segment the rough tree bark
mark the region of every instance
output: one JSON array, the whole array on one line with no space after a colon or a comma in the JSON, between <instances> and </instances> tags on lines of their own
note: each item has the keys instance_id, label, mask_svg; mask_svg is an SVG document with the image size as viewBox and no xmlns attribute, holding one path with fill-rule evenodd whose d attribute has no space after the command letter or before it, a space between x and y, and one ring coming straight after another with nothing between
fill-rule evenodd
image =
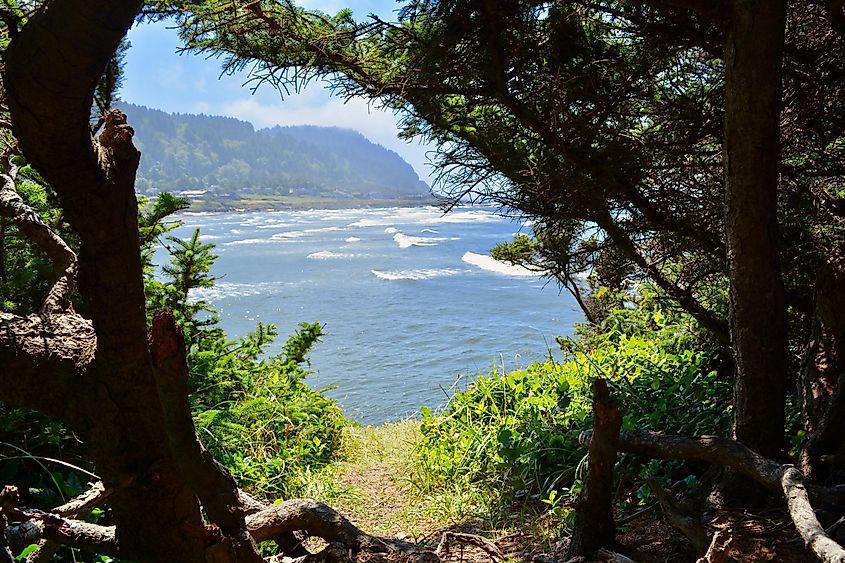
<instances>
[{"instance_id":1,"label":"rough tree bark","mask_svg":"<svg viewBox=\"0 0 845 563\"><path fill-rule=\"evenodd\" d=\"M610 396L605 380L599 378L593 382L593 405L594 439L589 443L588 472L584 488L578 502L575 524L567 556L572 557L591 554L601 547L611 547L615 540L615 525L613 513L613 471L616 460L618 438L622 419L618 405Z\"/></svg>"},{"instance_id":2,"label":"rough tree bark","mask_svg":"<svg viewBox=\"0 0 845 563\"><path fill-rule=\"evenodd\" d=\"M781 457L784 443L785 403L788 364L787 323L785 296L779 264L777 216L777 185L780 154L779 132L782 91L781 82L782 49L784 44L786 0L732 0L725 52L726 92L725 99L725 222L731 295L731 332L735 363L734 404L734 434L737 440L763 455L777 459Z\"/></svg>"},{"instance_id":3,"label":"rough tree bark","mask_svg":"<svg viewBox=\"0 0 845 563\"><path fill-rule=\"evenodd\" d=\"M845 319L841 316L845 307L845 266L841 255L832 258L818 272L815 293L815 315L810 342L805 355L801 378L801 394L804 425L810 437L801 453L801 468L804 474L817 481L826 480L835 483L845 482L845 403L845 350L841 349L845 341Z\"/></svg>"},{"instance_id":4,"label":"rough tree bark","mask_svg":"<svg viewBox=\"0 0 845 563\"><path fill-rule=\"evenodd\" d=\"M203 561L206 541L199 505L169 447L163 409L159 401L153 364L148 346L134 183L139 154L132 144L132 131L115 113L97 144L91 139L88 122L95 84L142 3L134 0L104 1L70 0L50 3L29 20L8 47L4 80L14 132L23 153L57 192L69 224L80 235L79 290L91 316L91 323L76 316L44 314L23 319L4 316L0 336L0 357L11 359L0 367L3 401L47 412L66 422L83 439L89 455L107 484L114 489L110 502L116 523L115 544L120 557L145 561ZM64 359L55 355L66 350Z\"/></svg>"}]
</instances>

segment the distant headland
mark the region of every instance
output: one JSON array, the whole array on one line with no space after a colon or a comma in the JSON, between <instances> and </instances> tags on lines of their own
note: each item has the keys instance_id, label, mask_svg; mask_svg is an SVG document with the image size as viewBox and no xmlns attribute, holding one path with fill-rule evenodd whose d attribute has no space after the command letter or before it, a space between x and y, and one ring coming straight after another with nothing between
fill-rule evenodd
<instances>
[{"instance_id":1,"label":"distant headland","mask_svg":"<svg viewBox=\"0 0 845 563\"><path fill-rule=\"evenodd\" d=\"M151 196L166 191L190 200L192 209L199 211L223 211L319 207L323 208L405 206L427 205L437 202L428 185L420 179L411 166L396 153L370 141L357 131L331 127L304 126L276 127L257 130L248 122L229 117L171 113L136 105L122 103L119 108L126 113L135 131L135 143L142 153L136 188L141 195Z\"/></svg>"}]
</instances>

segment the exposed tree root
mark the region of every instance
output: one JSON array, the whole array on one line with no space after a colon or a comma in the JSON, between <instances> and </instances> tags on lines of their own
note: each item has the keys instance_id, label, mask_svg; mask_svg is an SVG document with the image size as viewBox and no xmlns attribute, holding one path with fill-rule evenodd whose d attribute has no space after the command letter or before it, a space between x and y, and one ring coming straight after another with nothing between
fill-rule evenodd
<instances>
[{"instance_id":1,"label":"exposed tree root","mask_svg":"<svg viewBox=\"0 0 845 563\"><path fill-rule=\"evenodd\" d=\"M504 555L494 543L484 538L469 534L445 532L437 549L432 551L402 540L376 537L362 531L343 516L325 504L309 499L292 499L277 505L266 505L240 491L242 501L238 511L251 511L245 518L246 526L253 541L257 542L292 537L294 532L324 540L328 545L317 553L291 554L287 546L280 546L281 553L266 560L281 563L347 563L356 559L369 562L438 563L449 557L452 545L457 543L471 545L487 553L493 561L504 561ZM89 490L52 513L17 506L18 496L15 487L7 487L3 494L4 501L0 504L0 517L17 524L8 527L6 537L10 538L12 551L17 552L27 545L40 542L41 546L38 551L28 557L27 563L43 561L43 555L57 545L65 545L104 555L116 556L118 552L114 526L104 526L87 523L73 518L77 514L84 514L108 496L109 491L99 482ZM215 562L241 561L233 554L231 542L221 536L217 542L210 545L206 553L207 560ZM215 537L213 528L190 533L202 533L209 537Z\"/></svg>"},{"instance_id":2,"label":"exposed tree root","mask_svg":"<svg viewBox=\"0 0 845 563\"><path fill-rule=\"evenodd\" d=\"M503 561L505 556L494 543L487 539L476 535L452 532L444 532L441 541L434 553L442 560L449 554L452 542L462 543L476 546L489 555L493 561Z\"/></svg>"},{"instance_id":3,"label":"exposed tree root","mask_svg":"<svg viewBox=\"0 0 845 563\"><path fill-rule=\"evenodd\" d=\"M660 486L653 478L649 477L647 483L654 494L657 498L662 510L672 527L679 531L690 541L697 553L703 553L707 551L711 542L707 530L698 520L683 512L672 499L669 493Z\"/></svg>"},{"instance_id":4,"label":"exposed tree root","mask_svg":"<svg viewBox=\"0 0 845 563\"><path fill-rule=\"evenodd\" d=\"M736 441L714 436L706 436L696 439L681 436L641 430L620 432L618 450L626 452L635 453L654 458L683 459L715 463L729 467L751 478L771 490L784 495L792 521L807 546L818 558L826 563L845 563L845 549L830 538L817 519L810 502L803 475L797 468L787 465L782 465L761 456ZM589 444L593 435L592 430L582 433L579 439L582 444ZM814 488L815 495L826 496L827 491L823 488Z\"/></svg>"}]
</instances>

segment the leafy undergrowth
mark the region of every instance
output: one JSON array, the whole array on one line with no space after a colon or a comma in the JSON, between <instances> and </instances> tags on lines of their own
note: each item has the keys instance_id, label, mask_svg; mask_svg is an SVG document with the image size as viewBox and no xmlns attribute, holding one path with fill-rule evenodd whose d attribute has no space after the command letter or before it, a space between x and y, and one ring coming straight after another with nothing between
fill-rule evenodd
<instances>
[{"instance_id":1,"label":"leafy undergrowth","mask_svg":"<svg viewBox=\"0 0 845 563\"><path fill-rule=\"evenodd\" d=\"M726 432L730 417L728 383L711 368L714 351L696 340L695 326L687 316L666 308L644 287L636 303L611 309L600 328L584 328L573 338L560 340L565 360L536 363L523 370L479 376L470 386L454 395L442 413L424 409L419 442L414 452L413 481L436 512L456 520L474 519L486 528L505 530L530 523L531 535L547 542L568 534L574 521L573 505L583 485L585 449L577 443L579 434L591 427L591 383L598 377L606 378L623 411L623 429L642 428L671 431L689 435L718 434ZM693 470L681 462L647 462L632 456L621 456L615 470L619 514L635 510L649 500L650 490L643 485L646 472L666 485L685 479L690 485L695 479Z\"/></svg>"}]
</instances>

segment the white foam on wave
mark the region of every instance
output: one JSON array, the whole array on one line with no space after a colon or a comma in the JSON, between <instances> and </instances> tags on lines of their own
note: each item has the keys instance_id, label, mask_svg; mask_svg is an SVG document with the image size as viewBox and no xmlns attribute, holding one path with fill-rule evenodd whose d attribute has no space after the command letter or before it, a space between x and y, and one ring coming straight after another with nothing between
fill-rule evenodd
<instances>
[{"instance_id":1,"label":"white foam on wave","mask_svg":"<svg viewBox=\"0 0 845 563\"><path fill-rule=\"evenodd\" d=\"M396 225L431 225L447 223L467 223L494 222L500 219L497 215L489 211L481 209L471 209L459 208L445 214L438 208L429 206L416 208L400 208L377 210L373 210L368 217L360 219L347 225L347 227L388 227Z\"/></svg>"},{"instance_id":2,"label":"white foam on wave","mask_svg":"<svg viewBox=\"0 0 845 563\"><path fill-rule=\"evenodd\" d=\"M222 244L223 246L236 245L243 245L262 244L273 243L274 241L273 239L263 238L254 238L250 239L237 240L228 242Z\"/></svg>"},{"instance_id":3,"label":"white foam on wave","mask_svg":"<svg viewBox=\"0 0 845 563\"><path fill-rule=\"evenodd\" d=\"M345 239L345 242L350 243L357 242L361 241L361 239L357 237L349 237Z\"/></svg>"},{"instance_id":4,"label":"white foam on wave","mask_svg":"<svg viewBox=\"0 0 845 563\"><path fill-rule=\"evenodd\" d=\"M402 233L396 233L393 238L400 248L408 248L414 246L437 246L440 241L446 240L447 239L436 237L419 237L409 236Z\"/></svg>"},{"instance_id":5,"label":"white foam on wave","mask_svg":"<svg viewBox=\"0 0 845 563\"><path fill-rule=\"evenodd\" d=\"M394 234L398 232L398 230L394 227L389 227L385 228L384 232L388 234Z\"/></svg>"},{"instance_id":6,"label":"white foam on wave","mask_svg":"<svg viewBox=\"0 0 845 563\"><path fill-rule=\"evenodd\" d=\"M304 231L288 231L274 234L269 238L275 240L279 240L299 238L306 236L308 234Z\"/></svg>"},{"instance_id":7,"label":"white foam on wave","mask_svg":"<svg viewBox=\"0 0 845 563\"><path fill-rule=\"evenodd\" d=\"M438 231L430 228L429 228L422 229L421 233L439 234Z\"/></svg>"},{"instance_id":8,"label":"white foam on wave","mask_svg":"<svg viewBox=\"0 0 845 563\"><path fill-rule=\"evenodd\" d=\"M316 260L344 259L349 259L357 257L361 255L350 253L339 253L331 251L320 251L309 254L306 258Z\"/></svg>"},{"instance_id":9,"label":"white foam on wave","mask_svg":"<svg viewBox=\"0 0 845 563\"><path fill-rule=\"evenodd\" d=\"M243 284L235 283L217 282L214 286L205 288L194 288L189 291L189 300L193 302L200 300L215 301L227 298L234 298L260 294L263 291L267 290L266 284Z\"/></svg>"},{"instance_id":10,"label":"white foam on wave","mask_svg":"<svg viewBox=\"0 0 845 563\"><path fill-rule=\"evenodd\" d=\"M374 270L370 270L377 278L388 281L411 280L423 280L456 275L461 273L463 270L453 269L419 269L415 270L386 271Z\"/></svg>"},{"instance_id":11,"label":"white foam on wave","mask_svg":"<svg viewBox=\"0 0 845 563\"><path fill-rule=\"evenodd\" d=\"M484 270L508 276L523 277L538 277L539 274L521 266L506 263L496 260L491 256L483 255L471 252L466 252L462 258L464 262L478 267Z\"/></svg>"},{"instance_id":12,"label":"white foam on wave","mask_svg":"<svg viewBox=\"0 0 845 563\"><path fill-rule=\"evenodd\" d=\"M270 237L274 239L288 239L299 238L317 233L332 232L341 230L341 227L332 226L334 227L311 228L302 230L279 232Z\"/></svg>"},{"instance_id":13,"label":"white foam on wave","mask_svg":"<svg viewBox=\"0 0 845 563\"><path fill-rule=\"evenodd\" d=\"M286 222L276 222L267 224L260 225L256 225L255 228L260 230L273 229L286 228L290 227L294 225L294 223Z\"/></svg>"}]
</instances>

